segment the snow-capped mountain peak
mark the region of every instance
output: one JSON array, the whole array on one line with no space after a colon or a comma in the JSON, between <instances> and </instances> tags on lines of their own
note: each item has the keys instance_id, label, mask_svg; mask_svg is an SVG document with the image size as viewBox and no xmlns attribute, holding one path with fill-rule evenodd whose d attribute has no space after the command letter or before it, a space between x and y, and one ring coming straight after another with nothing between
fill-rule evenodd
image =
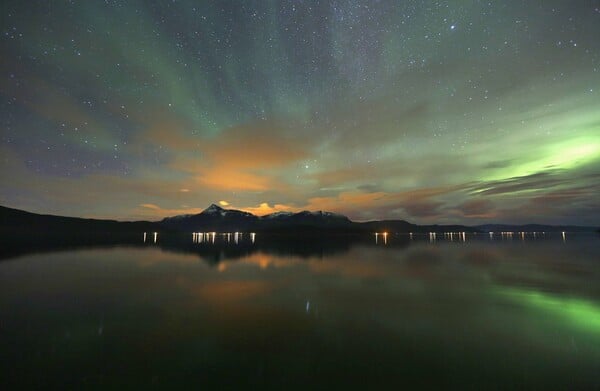
<instances>
[{"instance_id":1,"label":"snow-capped mountain peak","mask_svg":"<svg viewBox=\"0 0 600 391\"><path fill-rule=\"evenodd\" d=\"M203 214L219 214L224 215L226 212L226 210L215 204L212 204L201 213Z\"/></svg>"},{"instance_id":2,"label":"snow-capped mountain peak","mask_svg":"<svg viewBox=\"0 0 600 391\"><path fill-rule=\"evenodd\" d=\"M276 212L263 216L264 219L274 219L288 217L294 215L294 213L293 212L285 211L280 211Z\"/></svg>"}]
</instances>

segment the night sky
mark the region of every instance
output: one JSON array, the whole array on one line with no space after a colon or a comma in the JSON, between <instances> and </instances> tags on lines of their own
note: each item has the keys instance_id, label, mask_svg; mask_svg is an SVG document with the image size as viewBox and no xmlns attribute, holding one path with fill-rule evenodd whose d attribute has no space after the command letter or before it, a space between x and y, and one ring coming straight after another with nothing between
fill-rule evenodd
<instances>
[{"instance_id":1,"label":"night sky","mask_svg":"<svg viewBox=\"0 0 600 391\"><path fill-rule=\"evenodd\" d=\"M353 219L404 219L417 223L540 222L596 225L600 219L600 4L596 1L271 1L17 1L2 1L0 32L0 204L33 212L88 217L155 220L170 215L199 212L213 202L259 214L282 210L327 210L346 214Z\"/></svg>"}]
</instances>

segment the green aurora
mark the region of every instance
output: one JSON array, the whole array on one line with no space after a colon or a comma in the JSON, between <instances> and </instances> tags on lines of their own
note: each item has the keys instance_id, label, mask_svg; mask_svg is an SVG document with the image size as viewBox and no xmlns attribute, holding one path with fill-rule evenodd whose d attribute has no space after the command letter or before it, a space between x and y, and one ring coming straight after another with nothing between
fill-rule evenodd
<instances>
[{"instance_id":1,"label":"green aurora","mask_svg":"<svg viewBox=\"0 0 600 391\"><path fill-rule=\"evenodd\" d=\"M474 1L455 2L251 1L3 2L1 19L0 94L0 204L32 211L65 215L127 219L153 219L181 213L195 213L213 201L259 214L282 210L321 209L343 213L354 219L396 218L421 223L540 223L596 225L600 217L600 45L600 10L594 1Z\"/></svg>"}]
</instances>

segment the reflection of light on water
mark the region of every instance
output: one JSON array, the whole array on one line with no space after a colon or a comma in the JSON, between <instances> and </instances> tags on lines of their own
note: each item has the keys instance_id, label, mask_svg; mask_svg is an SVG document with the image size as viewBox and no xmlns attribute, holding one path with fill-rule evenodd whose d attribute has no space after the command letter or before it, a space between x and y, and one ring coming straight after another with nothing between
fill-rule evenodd
<instances>
[{"instance_id":1,"label":"reflection of light on water","mask_svg":"<svg viewBox=\"0 0 600 391\"><path fill-rule=\"evenodd\" d=\"M145 231L143 234L143 242L145 243L147 238L147 234Z\"/></svg>"},{"instance_id":2,"label":"reflection of light on water","mask_svg":"<svg viewBox=\"0 0 600 391\"><path fill-rule=\"evenodd\" d=\"M446 239L450 239L451 242L453 242L455 237L456 237L458 241L466 242L466 233L464 232L444 232L444 238ZM436 233L432 232L430 232L430 241L432 241L436 239Z\"/></svg>"},{"instance_id":3,"label":"reflection of light on water","mask_svg":"<svg viewBox=\"0 0 600 391\"><path fill-rule=\"evenodd\" d=\"M158 233L156 232L153 233L154 239L154 243L158 242L157 241L157 239Z\"/></svg>"},{"instance_id":4,"label":"reflection of light on water","mask_svg":"<svg viewBox=\"0 0 600 391\"><path fill-rule=\"evenodd\" d=\"M383 244L387 244L387 240L388 234L387 232L380 233L376 232L375 235L375 244L378 244L378 238L380 234L383 238Z\"/></svg>"},{"instance_id":5,"label":"reflection of light on water","mask_svg":"<svg viewBox=\"0 0 600 391\"><path fill-rule=\"evenodd\" d=\"M409 237L412 241L413 237L413 233L411 231L409 234Z\"/></svg>"},{"instance_id":6,"label":"reflection of light on water","mask_svg":"<svg viewBox=\"0 0 600 391\"><path fill-rule=\"evenodd\" d=\"M429 238L430 242L434 242L437 238L436 237L436 233L434 232L429 232Z\"/></svg>"},{"instance_id":7,"label":"reflection of light on water","mask_svg":"<svg viewBox=\"0 0 600 391\"><path fill-rule=\"evenodd\" d=\"M308 313L310 310L310 301L306 301L306 312Z\"/></svg>"},{"instance_id":8,"label":"reflection of light on water","mask_svg":"<svg viewBox=\"0 0 600 391\"><path fill-rule=\"evenodd\" d=\"M204 239L204 233L198 232L194 232L193 234L192 232L193 238L193 243L202 243Z\"/></svg>"},{"instance_id":9,"label":"reflection of light on water","mask_svg":"<svg viewBox=\"0 0 600 391\"><path fill-rule=\"evenodd\" d=\"M562 238L563 242L566 242L566 236L565 231L562 231Z\"/></svg>"},{"instance_id":10,"label":"reflection of light on water","mask_svg":"<svg viewBox=\"0 0 600 391\"><path fill-rule=\"evenodd\" d=\"M490 239L493 239L493 232L489 232L489 235Z\"/></svg>"},{"instance_id":11,"label":"reflection of light on water","mask_svg":"<svg viewBox=\"0 0 600 391\"><path fill-rule=\"evenodd\" d=\"M503 239L513 239L513 236L514 232L503 231L502 233L501 231L501 235Z\"/></svg>"},{"instance_id":12,"label":"reflection of light on water","mask_svg":"<svg viewBox=\"0 0 600 391\"><path fill-rule=\"evenodd\" d=\"M243 243L244 237L244 233L242 232L226 233L228 232L192 232L192 239L193 243L215 243L217 235L221 238L220 241L224 241L228 243L233 243L238 244ZM255 243L256 233L250 233L250 239L252 243Z\"/></svg>"}]
</instances>

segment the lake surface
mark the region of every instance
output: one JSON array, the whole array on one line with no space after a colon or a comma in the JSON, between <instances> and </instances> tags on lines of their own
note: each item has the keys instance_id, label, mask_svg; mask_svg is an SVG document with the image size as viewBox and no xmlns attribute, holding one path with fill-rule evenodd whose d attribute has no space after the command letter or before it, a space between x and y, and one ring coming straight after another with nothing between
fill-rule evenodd
<instances>
[{"instance_id":1,"label":"lake surface","mask_svg":"<svg viewBox=\"0 0 600 391\"><path fill-rule=\"evenodd\" d=\"M240 235L239 239L218 234L215 240L190 236L152 240L101 246L35 247L35 253L12 249L0 263L0 386L4 389L43 386L100 388L115 387L189 388L194 385L215 388L330 388L341 386L377 388L442 387L486 389L525 388L596 389L600 387L600 240L597 235L568 235L564 238L559 234L534 237L469 235L465 237L389 235L385 238L363 237L289 238Z\"/></svg>"}]
</instances>

